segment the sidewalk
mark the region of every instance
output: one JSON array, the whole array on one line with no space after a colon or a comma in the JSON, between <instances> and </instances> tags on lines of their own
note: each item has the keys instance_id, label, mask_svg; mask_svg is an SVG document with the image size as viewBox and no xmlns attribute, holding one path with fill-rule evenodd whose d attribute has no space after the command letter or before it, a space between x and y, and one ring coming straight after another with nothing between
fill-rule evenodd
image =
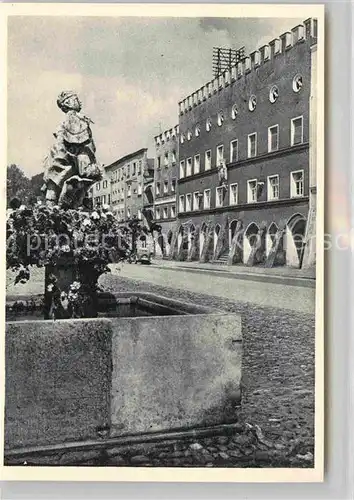
<instances>
[{"instance_id":1,"label":"sidewalk","mask_svg":"<svg viewBox=\"0 0 354 500\"><path fill-rule=\"evenodd\" d=\"M229 266L220 264L181 261L177 261L158 259L152 259L152 266L160 269L181 270L189 272L202 273L220 275L230 278L258 281L265 281L277 283L300 285L315 287L315 283L316 273L315 269L299 269L284 267L271 268L251 267L240 265Z\"/></svg>"}]
</instances>

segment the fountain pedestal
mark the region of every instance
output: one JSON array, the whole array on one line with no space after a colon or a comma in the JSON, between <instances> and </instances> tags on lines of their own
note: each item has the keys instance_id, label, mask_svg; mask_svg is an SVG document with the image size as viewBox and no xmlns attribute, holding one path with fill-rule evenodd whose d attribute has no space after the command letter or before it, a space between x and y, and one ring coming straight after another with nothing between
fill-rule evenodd
<instances>
[{"instance_id":1,"label":"fountain pedestal","mask_svg":"<svg viewBox=\"0 0 354 500\"><path fill-rule=\"evenodd\" d=\"M112 441L120 437L148 436L157 432L167 433L236 422L241 398L240 388L242 357L241 320L239 316L149 294L137 294L115 294L114 300L124 311L115 315L111 308L113 295L103 296L102 316L94 319L84 319L49 321L15 321L6 324L5 458L9 465L20 456L31 456L31 462L36 463L36 457L46 456L48 465L55 464L57 448L93 447L98 450L109 446Z\"/></svg>"}]
</instances>

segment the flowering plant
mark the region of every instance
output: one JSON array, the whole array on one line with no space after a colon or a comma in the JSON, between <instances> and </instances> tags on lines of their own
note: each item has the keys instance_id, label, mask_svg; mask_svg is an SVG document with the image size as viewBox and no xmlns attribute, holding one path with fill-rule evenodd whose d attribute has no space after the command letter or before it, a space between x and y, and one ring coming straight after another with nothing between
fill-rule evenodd
<instances>
[{"instance_id":1,"label":"flowering plant","mask_svg":"<svg viewBox=\"0 0 354 500\"><path fill-rule=\"evenodd\" d=\"M86 299L96 293L98 277L109 270L108 263L127 260L131 253L131 228L118 222L107 206L102 207L90 212L84 208L74 209L64 209L58 206L47 206L39 202L33 208L18 204L8 212L7 223L7 268L17 272L15 282L25 283L30 277L30 271L32 266L40 267L45 266L49 271L46 280L46 293L51 295L56 317L65 317L64 313L58 314L63 308L63 301L67 303L66 316L73 317L87 316L88 311L83 311L82 307ZM69 290L60 290L55 269L68 262L75 270L75 278Z\"/></svg>"}]
</instances>

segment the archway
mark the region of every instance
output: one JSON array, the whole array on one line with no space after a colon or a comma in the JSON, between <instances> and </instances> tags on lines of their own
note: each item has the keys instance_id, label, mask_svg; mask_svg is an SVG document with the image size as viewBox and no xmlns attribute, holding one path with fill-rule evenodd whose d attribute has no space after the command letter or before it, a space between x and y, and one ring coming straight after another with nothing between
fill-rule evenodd
<instances>
[{"instance_id":1,"label":"archway","mask_svg":"<svg viewBox=\"0 0 354 500\"><path fill-rule=\"evenodd\" d=\"M301 266L302 257L304 245L304 239L306 227L306 219L303 215L298 213L292 216L288 221L286 227L286 239L285 243L286 257L286 266L300 268Z\"/></svg>"},{"instance_id":2,"label":"archway","mask_svg":"<svg viewBox=\"0 0 354 500\"><path fill-rule=\"evenodd\" d=\"M259 237L258 238L259 229L258 227L254 222L250 223L246 230L244 234L243 245L243 262L246 264L248 261L250 256L253 249L257 246Z\"/></svg>"},{"instance_id":3,"label":"archway","mask_svg":"<svg viewBox=\"0 0 354 500\"><path fill-rule=\"evenodd\" d=\"M164 249L165 245L164 242L164 238L162 234L159 234L157 238L157 242L156 255L162 257L164 256Z\"/></svg>"},{"instance_id":4,"label":"archway","mask_svg":"<svg viewBox=\"0 0 354 500\"><path fill-rule=\"evenodd\" d=\"M143 235L139 238L138 242L140 249L146 249L147 247L147 242L146 237L147 236Z\"/></svg>"},{"instance_id":5,"label":"archway","mask_svg":"<svg viewBox=\"0 0 354 500\"><path fill-rule=\"evenodd\" d=\"M166 255L169 256L171 251L171 246L173 234L171 230L169 230L167 234L166 249Z\"/></svg>"},{"instance_id":6,"label":"archway","mask_svg":"<svg viewBox=\"0 0 354 500\"><path fill-rule=\"evenodd\" d=\"M219 234L220 234L221 228L219 224L216 224L214 230L214 255L217 246Z\"/></svg>"},{"instance_id":7,"label":"archway","mask_svg":"<svg viewBox=\"0 0 354 500\"><path fill-rule=\"evenodd\" d=\"M184 231L182 226L181 226L178 232L177 243L178 252L180 250L183 239L183 235Z\"/></svg>"},{"instance_id":8,"label":"archway","mask_svg":"<svg viewBox=\"0 0 354 500\"><path fill-rule=\"evenodd\" d=\"M235 234L237 226L238 221L233 219L229 225L229 248L231 248L232 244L233 236L234 238Z\"/></svg>"},{"instance_id":9,"label":"archway","mask_svg":"<svg viewBox=\"0 0 354 500\"><path fill-rule=\"evenodd\" d=\"M266 239L266 256L268 256L274 244L275 239L278 229L277 225L273 222L269 227L267 232Z\"/></svg>"},{"instance_id":10,"label":"archway","mask_svg":"<svg viewBox=\"0 0 354 500\"><path fill-rule=\"evenodd\" d=\"M188 252L190 251L192 244L192 238L195 232L195 227L192 223L189 228L188 235Z\"/></svg>"},{"instance_id":11,"label":"archway","mask_svg":"<svg viewBox=\"0 0 354 500\"><path fill-rule=\"evenodd\" d=\"M203 249L206 236L207 231L207 227L206 223L203 223L200 230L199 239L199 250L201 256Z\"/></svg>"}]
</instances>

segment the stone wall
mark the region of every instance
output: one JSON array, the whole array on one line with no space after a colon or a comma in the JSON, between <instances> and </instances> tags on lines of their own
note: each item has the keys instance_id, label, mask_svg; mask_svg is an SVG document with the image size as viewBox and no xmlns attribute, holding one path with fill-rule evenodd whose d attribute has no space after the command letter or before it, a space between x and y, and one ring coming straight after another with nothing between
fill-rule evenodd
<instances>
[{"instance_id":1,"label":"stone wall","mask_svg":"<svg viewBox=\"0 0 354 500\"><path fill-rule=\"evenodd\" d=\"M102 319L93 320L25 321L8 323L6 327L6 397L5 420L5 449L11 450L19 448L89 440L115 436L192 427L198 425L212 425L235 419L235 408L240 402L241 359L242 355L241 321L238 315L209 314L196 306L194 315L190 309L181 315ZM170 300L170 307L179 308L181 304Z\"/></svg>"}]
</instances>

